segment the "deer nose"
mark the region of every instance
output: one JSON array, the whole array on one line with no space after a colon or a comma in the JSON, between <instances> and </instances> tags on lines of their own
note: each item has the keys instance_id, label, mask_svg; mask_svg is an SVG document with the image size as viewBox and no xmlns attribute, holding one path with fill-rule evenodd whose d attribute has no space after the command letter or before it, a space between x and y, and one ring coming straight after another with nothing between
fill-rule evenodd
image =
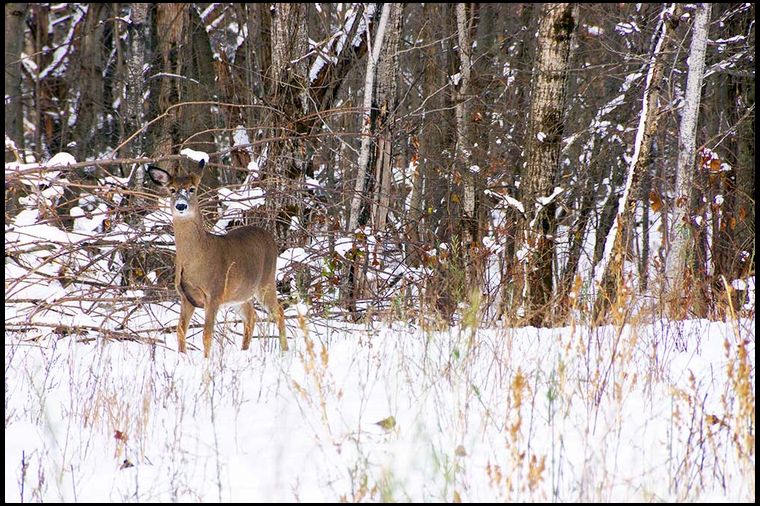
<instances>
[{"instance_id":1,"label":"deer nose","mask_svg":"<svg viewBox=\"0 0 760 506\"><path fill-rule=\"evenodd\" d=\"M176 210L177 210L181 212L185 211L187 208L188 207L186 203L178 202L175 205Z\"/></svg>"}]
</instances>

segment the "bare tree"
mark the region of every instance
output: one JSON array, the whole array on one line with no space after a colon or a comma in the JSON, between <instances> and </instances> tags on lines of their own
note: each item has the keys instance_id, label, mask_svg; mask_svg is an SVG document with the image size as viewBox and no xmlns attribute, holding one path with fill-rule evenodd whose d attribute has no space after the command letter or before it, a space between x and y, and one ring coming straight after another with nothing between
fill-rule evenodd
<instances>
[{"instance_id":1,"label":"bare tree","mask_svg":"<svg viewBox=\"0 0 760 506\"><path fill-rule=\"evenodd\" d=\"M659 117L658 111L659 85L662 78L664 65L662 58L665 42L672 26L670 20L675 9L675 4L665 6L658 17L658 24L654 36L639 122L635 139L633 155L628 168L626 181L623 193L618 202L618 208L612 227L604 240L604 251L601 259L594 268L594 282L599 288L594 304L592 319L596 320L600 317L606 317L606 312L617 300L620 288L623 282L623 266L630 229L636 205L635 193L641 173L648 163L652 139L657 129Z\"/></svg>"}]
</instances>

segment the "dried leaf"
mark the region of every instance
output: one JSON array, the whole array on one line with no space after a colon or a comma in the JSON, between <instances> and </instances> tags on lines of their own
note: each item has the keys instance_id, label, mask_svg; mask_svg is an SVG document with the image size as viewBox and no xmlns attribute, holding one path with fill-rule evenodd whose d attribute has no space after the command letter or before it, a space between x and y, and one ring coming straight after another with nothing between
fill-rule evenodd
<instances>
[{"instance_id":1,"label":"dried leaf","mask_svg":"<svg viewBox=\"0 0 760 506\"><path fill-rule=\"evenodd\" d=\"M651 211L657 212L661 209L663 205L662 200L659 195L655 190L651 190L649 194L650 203Z\"/></svg>"},{"instance_id":2,"label":"dried leaf","mask_svg":"<svg viewBox=\"0 0 760 506\"><path fill-rule=\"evenodd\" d=\"M396 422L394 416L390 416L386 418L377 422L374 424L378 425L387 431L391 430L396 426Z\"/></svg>"}]
</instances>

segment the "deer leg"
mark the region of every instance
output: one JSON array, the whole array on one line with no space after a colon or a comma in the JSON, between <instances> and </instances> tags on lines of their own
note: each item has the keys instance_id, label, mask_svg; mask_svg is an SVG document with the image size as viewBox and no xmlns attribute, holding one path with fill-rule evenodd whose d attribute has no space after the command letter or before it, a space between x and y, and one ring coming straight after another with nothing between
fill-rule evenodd
<instances>
[{"instance_id":1,"label":"deer leg","mask_svg":"<svg viewBox=\"0 0 760 506\"><path fill-rule=\"evenodd\" d=\"M186 353L186 334L190 321L195 309L193 305L185 297L181 297L181 307L179 321L177 327L178 347L178 351L182 353Z\"/></svg>"},{"instance_id":2,"label":"deer leg","mask_svg":"<svg viewBox=\"0 0 760 506\"><path fill-rule=\"evenodd\" d=\"M262 303L267 306L271 316L276 320L279 332L279 340L282 352L288 350L284 320L284 312L277 299L277 294L274 283L267 286L263 291L261 299Z\"/></svg>"},{"instance_id":3,"label":"deer leg","mask_svg":"<svg viewBox=\"0 0 760 506\"><path fill-rule=\"evenodd\" d=\"M216 314L219 308L219 304L216 297L208 296L206 298L206 302L204 306L206 312L205 317L203 336L204 354L204 358L209 358L210 356Z\"/></svg>"},{"instance_id":4,"label":"deer leg","mask_svg":"<svg viewBox=\"0 0 760 506\"><path fill-rule=\"evenodd\" d=\"M256 313L252 301L248 301L240 305L240 309L244 319L244 335L242 347L242 350L246 350L249 348L254 326L256 322Z\"/></svg>"}]
</instances>

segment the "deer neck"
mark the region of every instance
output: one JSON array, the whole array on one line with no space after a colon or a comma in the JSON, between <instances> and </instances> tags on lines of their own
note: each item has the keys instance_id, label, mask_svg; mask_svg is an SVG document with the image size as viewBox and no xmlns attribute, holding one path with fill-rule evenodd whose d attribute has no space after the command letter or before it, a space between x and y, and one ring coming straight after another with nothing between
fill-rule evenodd
<instances>
[{"instance_id":1,"label":"deer neck","mask_svg":"<svg viewBox=\"0 0 760 506\"><path fill-rule=\"evenodd\" d=\"M173 219L176 249L176 253L179 260L185 260L196 261L201 259L208 250L208 246L210 235L205 229L200 213L196 212L195 216L191 218Z\"/></svg>"}]
</instances>

